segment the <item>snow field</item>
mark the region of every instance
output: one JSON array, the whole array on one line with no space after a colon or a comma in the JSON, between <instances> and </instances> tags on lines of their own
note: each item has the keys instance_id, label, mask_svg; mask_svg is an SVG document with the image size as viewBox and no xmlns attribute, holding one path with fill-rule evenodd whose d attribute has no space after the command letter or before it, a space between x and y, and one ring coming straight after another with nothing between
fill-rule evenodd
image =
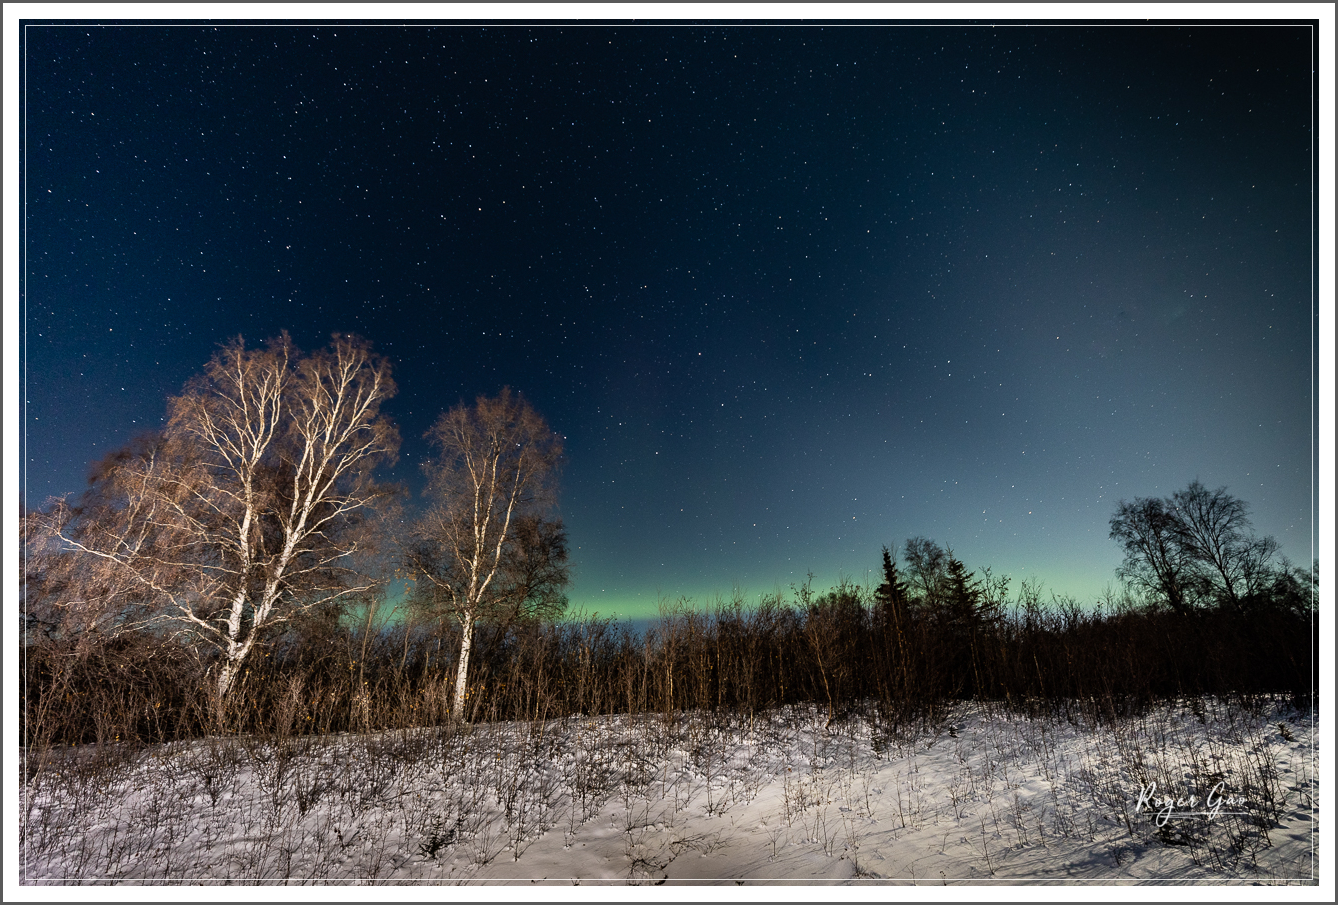
<instances>
[{"instance_id":1,"label":"snow field","mask_svg":"<svg viewBox=\"0 0 1338 905\"><path fill-rule=\"evenodd\" d=\"M895 732L864 715L829 724L820 708L790 708L754 716L708 713L627 715L287 739L213 738L114 755L52 758L22 786L21 860L24 883L454 883L895 882L1088 881L1313 883L1318 876L1316 719L1273 700L1250 707L1213 700L1189 700L1111 725L1016 716L996 707L966 704L912 731ZM1174 813L1159 827L1155 805L1166 796ZM1228 804L1204 817L1208 793Z\"/></svg>"}]
</instances>

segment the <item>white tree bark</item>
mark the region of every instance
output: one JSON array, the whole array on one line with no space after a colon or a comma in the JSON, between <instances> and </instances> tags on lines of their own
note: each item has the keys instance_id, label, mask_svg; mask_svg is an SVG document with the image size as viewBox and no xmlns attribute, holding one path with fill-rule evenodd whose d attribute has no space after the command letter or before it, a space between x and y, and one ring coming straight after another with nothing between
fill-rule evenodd
<instances>
[{"instance_id":1,"label":"white tree bark","mask_svg":"<svg viewBox=\"0 0 1338 905\"><path fill-rule=\"evenodd\" d=\"M302 359L285 336L264 350L247 350L239 339L220 350L201 376L170 402L171 417L162 442L150 455L127 456L108 470L108 505L78 522L63 536L69 546L122 569L159 601L154 617L183 625L219 654L217 692L228 696L261 635L299 610L372 589L350 566L364 539L347 528L378 498L370 477L372 466L395 453L399 436L378 408L395 391L386 363L373 357L365 342L337 335L329 348Z\"/></svg>"},{"instance_id":2,"label":"white tree bark","mask_svg":"<svg viewBox=\"0 0 1338 905\"><path fill-rule=\"evenodd\" d=\"M443 608L456 618L462 630L453 697L453 714L463 718L473 637L478 621L497 604L494 588L509 543L515 542L515 522L521 511L548 501L549 482L561 453L561 441L534 410L505 390L496 400L480 397L475 407L458 407L443 415L429 434L444 454L429 468L435 502L416 532L422 542L409 563L416 578L432 585Z\"/></svg>"},{"instance_id":3,"label":"white tree bark","mask_svg":"<svg viewBox=\"0 0 1338 905\"><path fill-rule=\"evenodd\" d=\"M463 719L465 702L469 659L472 647L473 627L473 618L471 612L467 610L461 621L462 635L460 653L458 660L451 713L458 719Z\"/></svg>"}]
</instances>

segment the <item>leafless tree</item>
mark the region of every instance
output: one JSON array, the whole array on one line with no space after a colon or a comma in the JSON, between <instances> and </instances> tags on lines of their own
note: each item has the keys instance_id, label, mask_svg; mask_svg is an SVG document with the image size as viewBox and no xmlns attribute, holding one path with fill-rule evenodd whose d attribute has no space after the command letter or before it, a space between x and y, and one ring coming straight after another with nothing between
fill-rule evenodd
<instances>
[{"instance_id":1,"label":"leafless tree","mask_svg":"<svg viewBox=\"0 0 1338 905\"><path fill-rule=\"evenodd\" d=\"M166 430L106 459L94 474L93 490L77 508L59 504L51 512L66 548L81 553L83 561L136 588L139 610L112 605L108 596L66 595L70 605L82 607L123 629L158 624L174 626L220 655L216 682L220 697L228 694L250 652L268 629L305 609L367 593L373 584L355 568L378 534L372 528L375 507L389 492L373 481L373 467L396 456L399 434L379 408L395 391L388 363L359 338L336 334L328 348L304 357L285 334L262 349L247 349L240 337L224 345L180 396L170 399Z\"/></svg>"},{"instance_id":2,"label":"leafless tree","mask_svg":"<svg viewBox=\"0 0 1338 905\"><path fill-rule=\"evenodd\" d=\"M560 523L542 518L555 502L557 469L562 455L562 440L527 402L505 387L497 398L479 397L474 406L460 405L443 414L428 433L440 456L426 465L432 504L416 529L405 560L417 583L417 597L426 608L458 620L462 632L453 699L453 713L462 716L475 628L480 619L510 619L527 608L553 610L566 605L560 591L567 581L565 534Z\"/></svg>"},{"instance_id":3,"label":"leafless tree","mask_svg":"<svg viewBox=\"0 0 1338 905\"><path fill-rule=\"evenodd\" d=\"M1132 503L1121 500L1110 522L1110 537L1120 543L1125 552L1125 559L1117 571L1118 576L1134 589L1162 598L1175 610L1185 612L1191 608L1191 602L1187 596L1187 577L1188 565L1177 541L1177 527L1174 511L1160 498L1137 498Z\"/></svg>"},{"instance_id":4,"label":"leafless tree","mask_svg":"<svg viewBox=\"0 0 1338 905\"><path fill-rule=\"evenodd\" d=\"M20 601L24 644L55 643L68 650L82 650L98 639L113 635L117 629L112 614L117 606L131 607L137 587L109 563L83 557L63 543L57 514L63 508L58 504L45 510L28 511L22 515L20 524L22 578Z\"/></svg>"},{"instance_id":5,"label":"leafless tree","mask_svg":"<svg viewBox=\"0 0 1338 905\"><path fill-rule=\"evenodd\" d=\"M941 600L947 591L949 555L934 541L921 536L908 538L903 548L907 564L908 594L922 605L931 606Z\"/></svg>"},{"instance_id":6,"label":"leafless tree","mask_svg":"<svg viewBox=\"0 0 1338 905\"><path fill-rule=\"evenodd\" d=\"M1272 537L1257 538L1251 531L1247 504L1220 488L1210 491L1197 479L1167 499L1141 498L1131 503L1121 501L1111 522L1111 537L1119 542L1127 555L1117 574L1131 586L1159 597L1181 612L1215 602L1241 611L1250 600L1267 593L1276 576L1275 560L1279 547Z\"/></svg>"},{"instance_id":7,"label":"leafless tree","mask_svg":"<svg viewBox=\"0 0 1338 905\"><path fill-rule=\"evenodd\" d=\"M1186 489L1173 493L1171 501L1176 518L1176 541L1194 566L1195 576L1210 595L1240 610L1244 602L1263 591L1273 576L1272 564L1279 547L1272 537L1258 538L1251 534L1247 503L1227 493L1225 487L1210 491L1197 478Z\"/></svg>"}]
</instances>

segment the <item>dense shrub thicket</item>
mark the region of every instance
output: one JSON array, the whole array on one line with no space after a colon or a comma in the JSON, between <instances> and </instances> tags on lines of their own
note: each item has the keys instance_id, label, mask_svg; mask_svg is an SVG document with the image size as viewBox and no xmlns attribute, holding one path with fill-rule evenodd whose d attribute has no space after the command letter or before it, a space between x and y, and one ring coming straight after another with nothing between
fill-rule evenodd
<instances>
[{"instance_id":1,"label":"dense shrub thicket","mask_svg":"<svg viewBox=\"0 0 1338 905\"><path fill-rule=\"evenodd\" d=\"M479 626L463 718L469 721L544 720L575 714L725 710L748 714L802 701L823 705L833 720L870 709L892 725L920 721L959 700L989 699L1026 713L1110 718L1180 696L1288 694L1299 703L1311 700L1317 652L1310 607L1304 595L1272 599L1247 610L1228 607L1187 612L1111 599L1093 609L1055 597L1046 603L1026 585L1014 600L998 599L1004 585L971 578L954 558L945 563L938 586L916 594L885 555L883 584L874 591L845 583L822 594L804 586L746 607L741 599L717 601L705 611L670 605L644 633L612 620ZM327 618L295 624L254 657L226 699L219 699L209 678L211 664L185 647L153 635L121 635L112 643L63 646L57 638L33 641L24 648L23 729L29 750L92 743L144 743L229 733L304 734L428 726L450 720L458 629L449 624L352 625Z\"/></svg>"}]
</instances>

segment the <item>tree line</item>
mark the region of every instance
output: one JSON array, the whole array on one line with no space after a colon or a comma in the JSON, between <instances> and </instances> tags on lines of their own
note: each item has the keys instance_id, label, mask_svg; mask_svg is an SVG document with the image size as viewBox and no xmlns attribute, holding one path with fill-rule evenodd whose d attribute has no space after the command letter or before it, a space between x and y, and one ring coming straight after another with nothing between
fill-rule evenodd
<instances>
[{"instance_id":1,"label":"tree line","mask_svg":"<svg viewBox=\"0 0 1338 905\"><path fill-rule=\"evenodd\" d=\"M879 586L814 592L809 582L749 607L738 599L706 610L669 606L653 630L640 637L606 620L562 624L570 575L566 531L554 508L562 440L524 399L507 389L443 413L427 434L435 454L425 465L427 505L421 518L405 521L402 491L374 477L398 453L399 431L380 408L396 392L388 363L360 338L336 334L327 348L304 355L285 333L259 349L231 340L168 404L166 426L100 461L83 496L24 513L24 728L29 742L114 737L172 738L212 731L335 731L477 719L539 719L572 713L711 707L745 710L803 702L823 704L832 717L869 705L891 720L915 719L958 699L989 698L1027 707L1088 706L1113 714L1166 695L1310 693L1317 566L1303 571L1279 556L1276 541L1254 537L1244 502L1195 481L1169 498L1120 502L1109 528L1126 555L1117 573L1125 588L1089 609L1025 583L1015 592L988 568L972 573L953 552L922 536L883 550ZM392 624L377 619L389 587L410 578L406 618Z\"/></svg>"}]
</instances>

